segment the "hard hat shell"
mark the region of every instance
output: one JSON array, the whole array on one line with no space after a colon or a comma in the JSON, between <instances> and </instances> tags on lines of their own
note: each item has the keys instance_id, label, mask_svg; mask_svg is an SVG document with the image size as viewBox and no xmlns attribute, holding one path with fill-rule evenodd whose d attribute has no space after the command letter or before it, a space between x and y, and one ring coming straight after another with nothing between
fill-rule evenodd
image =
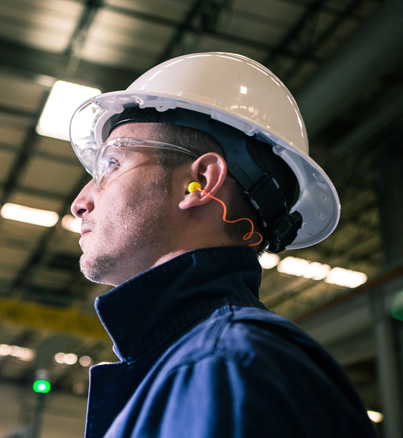
<instances>
[{"instance_id":1,"label":"hard hat shell","mask_svg":"<svg viewBox=\"0 0 403 438\"><path fill-rule=\"evenodd\" d=\"M128 106L136 104L141 108L153 108L162 112L172 109L181 108L208 115L213 119L235 128L249 136L258 135L260 140L267 141L273 149L289 166L296 176L300 187L299 199L290 211L299 211L303 219L302 226L293 242L286 249L304 248L316 244L330 235L337 225L340 215L340 202L334 186L324 171L309 156L308 138L303 120L294 98L282 82L267 68L255 61L242 55L220 52L211 52L180 56L157 65L142 75L125 90L103 94L83 103L73 115L70 130L71 141L75 152L86 169L91 173L94 153L109 135L108 121L115 115L120 113Z\"/></svg>"}]
</instances>

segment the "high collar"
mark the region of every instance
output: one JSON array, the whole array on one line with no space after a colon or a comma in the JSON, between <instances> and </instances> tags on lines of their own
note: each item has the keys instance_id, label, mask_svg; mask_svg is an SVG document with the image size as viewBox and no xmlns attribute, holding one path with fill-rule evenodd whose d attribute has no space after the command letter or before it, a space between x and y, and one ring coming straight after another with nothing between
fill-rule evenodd
<instances>
[{"instance_id":1,"label":"high collar","mask_svg":"<svg viewBox=\"0 0 403 438\"><path fill-rule=\"evenodd\" d=\"M261 278L261 268L254 251L245 247L221 247L195 250L179 256L163 264L149 270L135 277L96 299L95 307L100 319L113 341L115 350L121 360L130 363L134 362L158 348L170 342L187 328L208 315L221 306L228 303L249 306L258 305L258 294Z\"/></svg>"}]
</instances>

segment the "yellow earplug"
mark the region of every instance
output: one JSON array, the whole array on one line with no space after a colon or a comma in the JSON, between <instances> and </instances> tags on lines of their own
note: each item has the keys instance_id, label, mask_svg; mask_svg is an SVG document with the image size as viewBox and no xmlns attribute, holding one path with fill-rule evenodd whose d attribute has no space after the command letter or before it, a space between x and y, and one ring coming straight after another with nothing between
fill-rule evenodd
<instances>
[{"instance_id":1,"label":"yellow earplug","mask_svg":"<svg viewBox=\"0 0 403 438\"><path fill-rule=\"evenodd\" d=\"M196 191L200 189L201 189L201 187L200 183L196 182L191 182L188 186L188 190L187 188L188 193L191 193Z\"/></svg>"}]
</instances>

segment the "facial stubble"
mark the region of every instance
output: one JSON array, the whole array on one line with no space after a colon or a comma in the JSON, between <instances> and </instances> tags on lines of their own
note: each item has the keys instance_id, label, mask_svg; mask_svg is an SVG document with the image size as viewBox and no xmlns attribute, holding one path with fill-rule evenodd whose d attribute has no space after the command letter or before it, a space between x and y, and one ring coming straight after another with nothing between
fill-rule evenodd
<instances>
[{"instance_id":1,"label":"facial stubble","mask_svg":"<svg viewBox=\"0 0 403 438\"><path fill-rule=\"evenodd\" d=\"M119 226L125 228L124 238L118 242L110 242L106 240L104 244L95 241L92 247L88 252L84 252L80 259L80 270L87 279L95 283L115 285L108 281L111 273L119 272L123 266L127 267L127 260L133 260L132 276L139 274L152 266L153 248L156 256L161 249L162 238L167 240L165 227L169 219L166 215L167 206L170 202L170 178L165 174L149 184L148 190L137 190L135 196L130 199L124 212L115 216L115 221L102 228L103 237L108 238L107 234L110 227ZM135 214L128 217L124 214L128 211Z\"/></svg>"}]
</instances>

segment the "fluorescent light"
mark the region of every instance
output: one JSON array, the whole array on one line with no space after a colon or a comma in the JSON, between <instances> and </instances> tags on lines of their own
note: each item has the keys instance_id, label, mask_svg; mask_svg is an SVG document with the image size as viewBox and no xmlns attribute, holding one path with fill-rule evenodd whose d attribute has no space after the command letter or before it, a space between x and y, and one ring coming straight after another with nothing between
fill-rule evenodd
<instances>
[{"instance_id":1,"label":"fluorescent light","mask_svg":"<svg viewBox=\"0 0 403 438\"><path fill-rule=\"evenodd\" d=\"M369 417L372 422L377 423L381 422L383 419L383 414L379 412L375 411L368 410L367 413Z\"/></svg>"},{"instance_id":2,"label":"fluorescent light","mask_svg":"<svg viewBox=\"0 0 403 438\"><path fill-rule=\"evenodd\" d=\"M93 361L91 357L86 355L82 356L81 356L79 360L79 364L84 367L89 367L92 363Z\"/></svg>"},{"instance_id":3,"label":"fluorescent light","mask_svg":"<svg viewBox=\"0 0 403 438\"><path fill-rule=\"evenodd\" d=\"M73 365L77 362L78 358L76 354L72 353L69 353L65 355L64 362L68 365Z\"/></svg>"},{"instance_id":4,"label":"fluorescent light","mask_svg":"<svg viewBox=\"0 0 403 438\"><path fill-rule=\"evenodd\" d=\"M332 269L329 265L316 262L312 262L307 260L294 257L287 257L279 262L277 269L279 272L287 274L315 280L323 280L328 283L344 287L355 288L367 281L367 274L359 272L336 267Z\"/></svg>"},{"instance_id":5,"label":"fluorescent light","mask_svg":"<svg viewBox=\"0 0 403 438\"><path fill-rule=\"evenodd\" d=\"M309 265L309 261L303 259L292 257L288 257L280 261L277 270L281 273L297 276L303 276L307 270Z\"/></svg>"},{"instance_id":6,"label":"fluorescent light","mask_svg":"<svg viewBox=\"0 0 403 438\"><path fill-rule=\"evenodd\" d=\"M359 286L367 281L367 275L363 273L337 267L332 269L327 277L326 276L325 282L332 284L334 284L351 288L354 288Z\"/></svg>"},{"instance_id":7,"label":"fluorescent light","mask_svg":"<svg viewBox=\"0 0 403 438\"><path fill-rule=\"evenodd\" d=\"M69 140L69 128L70 120L74 112L81 103L94 96L100 94L100 90L72 83L61 81L57 81L54 85L50 93L36 128L37 133L41 135L65 140Z\"/></svg>"},{"instance_id":8,"label":"fluorescent light","mask_svg":"<svg viewBox=\"0 0 403 438\"><path fill-rule=\"evenodd\" d=\"M60 353L56 353L54 357L55 362L59 364L64 364L64 361L65 353L59 352Z\"/></svg>"},{"instance_id":9,"label":"fluorescent light","mask_svg":"<svg viewBox=\"0 0 403 438\"><path fill-rule=\"evenodd\" d=\"M0 344L0 356L10 356L14 357L23 361L31 361L35 358L36 354L34 350L27 348L14 345Z\"/></svg>"},{"instance_id":10,"label":"fluorescent light","mask_svg":"<svg viewBox=\"0 0 403 438\"><path fill-rule=\"evenodd\" d=\"M329 265L323 264L316 262L311 262L307 260L293 257L287 257L280 262L277 268L279 272L311 279L316 280L320 280L324 279L331 269Z\"/></svg>"},{"instance_id":11,"label":"fluorescent light","mask_svg":"<svg viewBox=\"0 0 403 438\"><path fill-rule=\"evenodd\" d=\"M303 276L305 278L309 278L315 280L321 280L325 278L328 274L330 272L331 268L329 265L316 262L310 262L309 266L308 266L307 270Z\"/></svg>"},{"instance_id":12,"label":"fluorescent light","mask_svg":"<svg viewBox=\"0 0 403 438\"><path fill-rule=\"evenodd\" d=\"M59 218L58 214L56 212L38 209L10 203L5 203L0 212L0 213L3 218L17 221L32 224L46 227L50 227L54 226L57 222Z\"/></svg>"},{"instance_id":13,"label":"fluorescent light","mask_svg":"<svg viewBox=\"0 0 403 438\"><path fill-rule=\"evenodd\" d=\"M63 228L67 230L72 232L79 233L81 232L81 224L82 220L73 216L69 215L65 215L62 220L61 224Z\"/></svg>"},{"instance_id":14,"label":"fluorescent light","mask_svg":"<svg viewBox=\"0 0 403 438\"><path fill-rule=\"evenodd\" d=\"M280 258L278 255L274 254L267 253L264 253L259 257L259 261L263 269L271 269L275 267L279 262Z\"/></svg>"},{"instance_id":15,"label":"fluorescent light","mask_svg":"<svg viewBox=\"0 0 403 438\"><path fill-rule=\"evenodd\" d=\"M54 359L56 363L60 364L73 365L77 362L78 358L76 354L72 353L64 354L66 353L60 352L56 354L55 353Z\"/></svg>"}]
</instances>

